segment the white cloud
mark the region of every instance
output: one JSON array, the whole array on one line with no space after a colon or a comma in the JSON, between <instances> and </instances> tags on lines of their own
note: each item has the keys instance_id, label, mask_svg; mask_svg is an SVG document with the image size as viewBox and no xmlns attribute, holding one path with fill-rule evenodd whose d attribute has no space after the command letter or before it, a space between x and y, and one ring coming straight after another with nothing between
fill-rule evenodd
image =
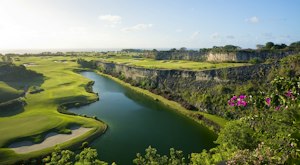
<instances>
[{"instance_id":1,"label":"white cloud","mask_svg":"<svg viewBox=\"0 0 300 165\"><path fill-rule=\"evenodd\" d=\"M106 15L102 15L98 17L99 19L108 23L112 25L114 24L118 24L121 23L122 17L117 15L112 15L108 14Z\"/></svg>"},{"instance_id":2,"label":"white cloud","mask_svg":"<svg viewBox=\"0 0 300 165\"><path fill-rule=\"evenodd\" d=\"M211 37L213 39L219 39L221 37L219 33L216 32L212 34Z\"/></svg>"},{"instance_id":3,"label":"white cloud","mask_svg":"<svg viewBox=\"0 0 300 165\"><path fill-rule=\"evenodd\" d=\"M152 27L154 25L150 24L137 24L137 25L130 27L126 27L122 29L120 30L124 32L139 31L144 30Z\"/></svg>"},{"instance_id":4,"label":"white cloud","mask_svg":"<svg viewBox=\"0 0 300 165\"><path fill-rule=\"evenodd\" d=\"M198 31L194 32L190 37L190 39L194 39L199 36L200 32Z\"/></svg>"},{"instance_id":5,"label":"white cloud","mask_svg":"<svg viewBox=\"0 0 300 165\"><path fill-rule=\"evenodd\" d=\"M250 18L246 18L245 21L249 23L256 24L260 22L258 21L260 21L258 17L254 16Z\"/></svg>"}]
</instances>

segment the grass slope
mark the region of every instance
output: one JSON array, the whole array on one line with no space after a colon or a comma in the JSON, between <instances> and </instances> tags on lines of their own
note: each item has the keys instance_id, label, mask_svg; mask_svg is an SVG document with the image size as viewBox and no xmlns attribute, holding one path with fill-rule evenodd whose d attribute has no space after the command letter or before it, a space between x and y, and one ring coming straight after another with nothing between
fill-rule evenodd
<instances>
[{"instance_id":1,"label":"grass slope","mask_svg":"<svg viewBox=\"0 0 300 165\"><path fill-rule=\"evenodd\" d=\"M14 99L18 98L23 91L22 90L18 90L14 88L13 88L4 82L2 81L0 81L0 103L8 101Z\"/></svg>"},{"instance_id":2,"label":"grass slope","mask_svg":"<svg viewBox=\"0 0 300 165\"><path fill-rule=\"evenodd\" d=\"M45 91L34 94L28 94L26 97L27 106L25 106L25 111L13 116L0 118L0 162L10 163L31 157L48 153L54 148L46 149L41 151L23 155L18 155L6 148L11 142L17 141L30 140L36 142L42 141L45 134L49 132L68 132L70 127L73 125L80 125L84 127L91 127L93 130L81 137L65 143L61 146L65 147L69 147L86 139L90 136L104 132L106 128L105 124L96 120L79 116L74 116L62 114L57 111L57 108L60 104L68 102L91 102L97 99L96 95L85 91L84 87L89 81L89 80L78 74L72 71L79 66L73 61L68 61L67 63L55 62L54 61L68 58L69 60L72 58L66 57L19 57L20 59L17 64L30 63L34 63L37 65L28 67L28 68L43 74L46 76L45 80L41 87Z\"/></svg>"}]
</instances>

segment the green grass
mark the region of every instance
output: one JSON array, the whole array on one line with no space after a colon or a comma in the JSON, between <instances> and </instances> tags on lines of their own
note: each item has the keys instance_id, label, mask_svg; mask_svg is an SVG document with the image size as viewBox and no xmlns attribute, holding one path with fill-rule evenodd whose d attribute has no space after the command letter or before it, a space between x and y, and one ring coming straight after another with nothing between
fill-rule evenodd
<instances>
[{"instance_id":1,"label":"green grass","mask_svg":"<svg viewBox=\"0 0 300 165\"><path fill-rule=\"evenodd\" d=\"M128 65L147 68L154 69L173 69L194 70L202 70L219 68L234 67L242 66L247 65L251 65L248 63L220 63L200 62L189 61L179 60L157 60L145 58L134 58L126 56L124 57L116 56L116 57L96 58L89 58L89 60L93 59L94 60L99 60L107 62L115 62L115 63Z\"/></svg>"},{"instance_id":2,"label":"green grass","mask_svg":"<svg viewBox=\"0 0 300 165\"><path fill-rule=\"evenodd\" d=\"M28 94L26 97L27 107L26 105L23 112L13 116L5 117L0 117L0 155L7 154L8 156L4 157L0 157L0 162L13 162L19 159L24 159L41 154L45 154L51 152L52 148L37 152L26 154L21 156L10 151L5 147L15 141L29 140L34 141L41 141L44 134L53 131L59 132L64 130L72 125L80 125L84 127L89 127L94 128L93 130L81 137L63 144L63 146L68 147L72 146L73 144L86 139L90 136L97 133L98 134L102 133L106 128L105 124L96 120L79 116L74 116L62 114L57 111L57 108L60 104L68 102L90 102L97 99L96 95L85 91L84 86L90 81L72 70L78 68L77 62L58 63L53 61L64 59L70 60L74 58L66 57L19 57L21 61L18 61L17 64L30 63L35 63L36 65L27 68L43 74L45 76L45 80L41 87L45 91L34 94Z\"/></svg>"},{"instance_id":3,"label":"green grass","mask_svg":"<svg viewBox=\"0 0 300 165\"><path fill-rule=\"evenodd\" d=\"M18 90L10 86L4 82L2 81L0 81L0 103L3 102L18 98L23 91L22 90Z\"/></svg>"},{"instance_id":4,"label":"green grass","mask_svg":"<svg viewBox=\"0 0 300 165\"><path fill-rule=\"evenodd\" d=\"M224 127L228 121L226 119L213 115L204 112L196 111L190 111L181 106L180 104L174 101L169 100L159 95L157 95L147 90L139 88L140 87L135 87L119 79L106 74L100 73L102 72L97 71L98 74L102 75L111 79L121 84L134 90L135 91L145 95L153 99L154 100L159 101L166 105L172 109L173 109L180 113L189 117L194 114L198 114L197 113L202 115L206 118L216 123L221 127ZM195 120L194 118L190 118L201 124L202 124L206 125L200 120Z\"/></svg>"}]
</instances>

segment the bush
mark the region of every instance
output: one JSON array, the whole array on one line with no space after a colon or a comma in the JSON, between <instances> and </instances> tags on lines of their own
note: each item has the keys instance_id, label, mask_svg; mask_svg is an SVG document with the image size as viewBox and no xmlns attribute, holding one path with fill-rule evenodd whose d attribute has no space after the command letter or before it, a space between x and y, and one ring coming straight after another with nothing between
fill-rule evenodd
<instances>
[{"instance_id":1,"label":"bush","mask_svg":"<svg viewBox=\"0 0 300 165\"><path fill-rule=\"evenodd\" d=\"M81 149L86 148L87 148L89 144L88 142L83 142L80 148L83 148Z\"/></svg>"},{"instance_id":2,"label":"bush","mask_svg":"<svg viewBox=\"0 0 300 165\"><path fill-rule=\"evenodd\" d=\"M249 63L254 64L264 63L262 62L264 61L260 58L256 58L258 57L254 58L253 58L249 60Z\"/></svg>"}]
</instances>

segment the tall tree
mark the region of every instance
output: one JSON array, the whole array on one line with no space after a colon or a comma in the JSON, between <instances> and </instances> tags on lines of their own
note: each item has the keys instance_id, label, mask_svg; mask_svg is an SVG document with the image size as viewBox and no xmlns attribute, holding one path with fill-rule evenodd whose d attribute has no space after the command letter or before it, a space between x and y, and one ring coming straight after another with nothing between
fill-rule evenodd
<instances>
[{"instance_id":1,"label":"tall tree","mask_svg":"<svg viewBox=\"0 0 300 165\"><path fill-rule=\"evenodd\" d=\"M265 44L265 48L270 49L274 46L274 43L272 42L268 42Z\"/></svg>"}]
</instances>

